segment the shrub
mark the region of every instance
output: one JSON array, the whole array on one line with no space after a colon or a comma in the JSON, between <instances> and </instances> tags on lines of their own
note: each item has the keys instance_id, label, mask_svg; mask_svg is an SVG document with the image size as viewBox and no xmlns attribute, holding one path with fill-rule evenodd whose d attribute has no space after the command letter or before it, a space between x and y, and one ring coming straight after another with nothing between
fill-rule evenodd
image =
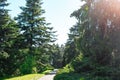
<instances>
[{"instance_id":1,"label":"shrub","mask_svg":"<svg viewBox=\"0 0 120 80\"><path fill-rule=\"evenodd\" d=\"M101 77L97 76L90 79L91 80L113 80L108 77Z\"/></svg>"},{"instance_id":2,"label":"shrub","mask_svg":"<svg viewBox=\"0 0 120 80\"><path fill-rule=\"evenodd\" d=\"M72 68L71 64L67 64L64 68L58 70L57 74L66 73L74 72L73 68Z\"/></svg>"},{"instance_id":3,"label":"shrub","mask_svg":"<svg viewBox=\"0 0 120 80\"><path fill-rule=\"evenodd\" d=\"M37 73L37 70L35 66L36 66L35 59L35 58L29 55L29 56L26 57L24 62L23 63L20 67L20 70L21 74L28 74L33 73Z\"/></svg>"},{"instance_id":4,"label":"shrub","mask_svg":"<svg viewBox=\"0 0 120 80\"><path fill-rule=\"evenodd\" d=\"M41 63L37 63L37 69L38 73L40 73L46 70L47 70L47 69L46 65Z\"/></svg>"},{"instance_id":5,"label":"shrub","mask_svg":"<svg viewBox=\"0 0 120 80\"><path fill-rule=\"evenodd\" d=\"M84 57L84 59L82 54L79 55L79 56L74 59L71 63L71 65L75 72L81 73L82 72L91 72L89 71L93 70L93 65L89 57Z\"/></svg>"},{"instance_id":6,"label":"shrub","mask_svg":"<svg viewBox=\"0 0 120 80\"><path fill-rule=\"evenodd\" d=\"M54 77L54 80L85 80L85 78L81 77L80 74L74 73L61 73L63 74L59 74Z\"/></svg>"},{"instance_id":7,"label":"shrub","mask_svg":"<svg viewBox=\"0 0 120 80\"><path fill-rule=\"evenodd\" d=\"M46 65L47 70L53 70L55 68L49 64Z\"/></svg>"}]
</instances>

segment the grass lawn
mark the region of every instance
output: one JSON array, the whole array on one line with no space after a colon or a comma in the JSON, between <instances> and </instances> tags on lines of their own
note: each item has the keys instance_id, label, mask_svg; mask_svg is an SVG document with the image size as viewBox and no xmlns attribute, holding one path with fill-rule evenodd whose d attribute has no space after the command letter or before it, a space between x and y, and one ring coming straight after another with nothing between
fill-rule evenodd
<instances>
[{"instance_id":1,"label":"grass lawn","mask_svg":"<svg viewBox=\"0 0 120 80\"><path fill-rule=\"evenodd\" d=\"M46 74L30 74L22 76L12 78L6 79L3 80L37 80L41 77L45 75Z\"/></svg>"},{"instance_id":2,"label":"grass lawn","mask_svg":"<svg viewBox=\"0 0 120 80\"><path fill-rule=\"evenodd\" d=\"M47 70L43 72L41 73L43 74L47 74L51 72L53 70Z\"/></svg>"},{"instance_id":3,"label":"grass lawn","mask_svg":"<svg viewBox=\"0 0 120 80\"><path fill-rule=\"evenodd\" d=\"M29 74L22 76L10 78L7 79L5 78L6 79L0 78L0 80L37 80L43 76L51 71L52 70L49 70L45 71L40 74Z\"/></svg>"}]
</instances>

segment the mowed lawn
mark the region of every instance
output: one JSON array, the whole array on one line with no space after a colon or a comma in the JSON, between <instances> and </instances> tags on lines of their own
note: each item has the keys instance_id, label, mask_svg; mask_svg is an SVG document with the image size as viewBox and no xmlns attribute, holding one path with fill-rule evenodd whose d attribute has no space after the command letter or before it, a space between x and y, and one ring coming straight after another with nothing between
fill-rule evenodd
<instances>
[{"instance_id":1,"label":"mowed lawn","mask_svg":"<svg viewBox=\"0 0 120 80\"><path fill-rule=\"evenodd\" d=\"M6 79L3 80L37 80L46 74L29 74L27 75L21 76L12 78Z\"/></svg>"},{"instance_id":2,"label":"mowed lawn","mask_svg":"<svg viewBox=\"0 0 120 80\"><path fill-rule=\"evenodd\" d=\"M52 70L48 70L40 74L29 74L22 76L10 78L0 78L0 80L37 80L42 77L46 74L50 72Z\"/></svg>"}]
</instances>

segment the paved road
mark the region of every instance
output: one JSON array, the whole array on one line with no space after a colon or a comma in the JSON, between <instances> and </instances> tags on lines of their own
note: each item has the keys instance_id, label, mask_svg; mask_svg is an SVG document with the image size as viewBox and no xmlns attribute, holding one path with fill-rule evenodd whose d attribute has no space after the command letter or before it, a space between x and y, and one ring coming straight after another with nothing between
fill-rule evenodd
<instances>
[{"instance_id":1,"label":"paved road","mask_svg":"<svg viewBox=\"0 0 120 80\"><path fill-rule=\"evenodd\" d=\"M57 69L54 70L48 74L37 80L53 80L54 76L56 75Z\"/></svg>"},{"instance_id":2,"label":"paved road","mask_svg":"<svg viewBox=\"0 0 120 80\"><path fill-rule=\"evenodd\" d=\"M53 80L54 76L56 75L54 74L48 74L43 77L38 80Z\"/></svg>"}]
</instances>

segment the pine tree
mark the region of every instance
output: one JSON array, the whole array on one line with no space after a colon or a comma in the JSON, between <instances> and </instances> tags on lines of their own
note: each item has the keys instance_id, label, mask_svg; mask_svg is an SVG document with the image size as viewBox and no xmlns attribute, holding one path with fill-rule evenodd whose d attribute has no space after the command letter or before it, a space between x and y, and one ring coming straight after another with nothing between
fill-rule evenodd
<instances>
[{"instance_id":1,"label":"pine tree","mask_svg":"<svg viewBox=\"0 0 120 80\"><path fill-rule=\"evenodd\" d=\"M20 30L20 35L22 39L20 39L21 41L20 40L21 45L24 49L28 49L29 50L28 54L29 52L28 56L29 55L36 57L35 55L40 56L45 53L46 52L42 53L42 50L45 48L43 47L47 45L51 42L54 42L55 39L52 37L54 36L53 33L55 33L51 30L53 29L52 27L48 27L49 23L46 23L45 19L46 18L42 16L45 11L43 10L41 4L42 6L42 1L40 0L26 0L26 5L25 7L21 7L19 8L23 11L17 16L19 17L14 18L17 20ZM39 60L37 57L38 61L40 61L40 57L39 56Z\"/></svg>"},{"instance_id":2,"label":"pine tree","mask_svg":"<svg viewBox=\"0 0 120 80\"><path fill-rule=\"evenodd\" d=\"M50 34L51 32L49 31L53 29L49 27L45 27L49 25L48 24L47 22L46 24L45 17L42 17L42 15L45 11L41 8L42 3L41 0L26 0L26 7L20 7L22 11L18 16L16 19L17 19L20 29L21 34L24 38L24 44L27 46L25 47L30 49L28 50L32 50L32 47L39 46L45 43L50 41L51 39L51 34Z\"/></svg>"},{"instance_id":3,"label":"pine tree","mask_svg":"<svg viewBox=\"0 0 120 80\"><path fill-rule=\"evenodd\" d=\"M8 42L8 38L5 37L9 34L7 33L9 30L8 23L10 18L9 17L8 12L9 11L4 8L8 5L6 2L6 0L1 0L0 3L0 19L1 17L0 22L0 53L2 54L3 51L4 53L4 49L6 45L5 44L7 40ZM6 56L7 58L7 55Z\"/></svg>"},{"instance_id":4,"label":"pine tree","mask_svg":"<svg viewBox=\"0 0 120 80\"><path fill-rule=\"evenodd\" d=\"M12 48L16 37L17 37L18 33L17 34L18 29L17 29L15 21L11 19L8 13L9 10L5 9L5 7L7 7L9 5L6 1L8 0L0 0L0 76L10 75L10 74L16 69L12 67L15 67L15 60L13 60L13 59L15 55L14 54L14 50L16 49Z\"/></svg>"},{"instance_id":5,"label":"pine tree","mask_svg":"<svg viewBox=\"0 0 120 80\"><path fill-rule=\"evenodd\" d=\"M120 39L119 41L120 36L119 35L120 31L119 24L120 19L119 14L120 13L119 10L120 9L119 2L120 4L119 0L87 0L89 1L83 0L87 2L76 12L74 12L74 16L77 17L78 22L80 22L79 27L79 36L77 41L76 43L78 51L79 49L80 55L71 63L75 70L77 72L81 73L92 74L93 77L92 80L96 79L96 77L96 76L100 76L97 79L103 79L106 77L109 79L114 80L118 80L120 79L119 74L119 58L120 60L119 51L120 46L119 48ZM90 75L87 77L92 76ZM110 75L112 76L109 76Z\"/></svg>"},{"instance_id":6,"label":"pine tree","mask_svg":"<svg viewBox=\"0 0 120 80\"><path fill-rule=\"evenodd\" d=\"M70 17L74 17L79 21L77 22L76 23L73 27L70 28L70 33L68 34L69 38L67 41L66 46L65 44L65 49L63 59L64 57L63 61L63 64L64 66L69 63L74 59L75 59L75 57L79 55L79 53L77 49L76 41L80 34L79 35L79 30L80 18L80 14L79 16L80 11L78 10L76 11L74 11L71 15Z\"/></svg>"}]
</instances>

